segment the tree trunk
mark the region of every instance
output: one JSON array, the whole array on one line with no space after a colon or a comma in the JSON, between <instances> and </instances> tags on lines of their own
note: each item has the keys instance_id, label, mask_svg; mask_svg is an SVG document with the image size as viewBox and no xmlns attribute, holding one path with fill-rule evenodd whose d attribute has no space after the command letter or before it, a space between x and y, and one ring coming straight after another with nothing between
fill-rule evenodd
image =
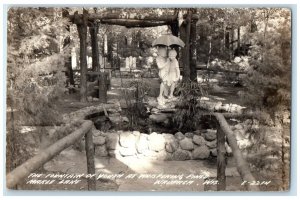
<instances>
[{"instance_id":1,"label":"tree trunk","mask_svg":"<svg viewBox=\"0 0 300 200\"><path fill-rule=\"evenodd\" d=\"M99 61L98 40L97 36L99 28L95 22L92 27L91 25L89 28L91 39L92 55L92 70L94 71L98 71L99 67Z\"/></svg>"},{"instance_id":2,"label":"tree trunk","mask_svg":"<svg viewBox=\"0 0 300 200\"><path fill-rule=\"evenodd\" d=\"M175 22L170 25L171 29L173 35L177 37L179 36L179 30L178 21L176 20ZM176 58L179 59L179 48L177 45L174 49L176 50L177 54Z\"/></svg>"},{"instance_id":3,"label":"tree trunk","mask_svg":"<svg viewBox=\"0 0 300 200\"><path fill-rule=\"evenodd\" d=\"M25 178L31 173L38 169L44 164L50 160L62 151L73 144L84 136L91 128L93 124L92 121L86 121L77 130L48 147L47 149L43 150L35 156L19 166L14 170L6 176L6 182L7 188L12 188Z\"/></svg>"},{"instance_id":4,"label":"tree trunk","mask_svg":"<svg viewBox=\"0 0 300 200\"><path fill-rule=\"evenodd\" d=\"M237 31L237 50L240 51L240 26L238 26Z\"/></svg>"},{"instance_id":5,"label":"tree trunk","mask_svg":"<svg viewBox=\"0 0 300 200\"><path fill-rule=\"evenodd\" d=\"M186 31L185 43L184 54L185 58L184 62L185 61L184 75L183 79L185 80L189 80L191 79L190 74L190 44L191 26L191 10L188 10L188 12L186 20L186 28L185 33Z\"/></svg>"},{"instance_id":6,"label":"tree trunk","mask_svg":"<svg viewBox=\"0 0 300 200\"><path fill-rule=\"evenodd\" d=\"M230 46L230 36L229 31L226 31L225 36L225 49L228 50L229 50Z\"/></svg>"},{"instance_id":7,"label":"tree trunk","mask_svg":"<svg viewBox=\"0 0 300 200\"><path fill-rule=\"evenodd\" d=\"M69 55L65 61L65 67L67 71L67 74L69 79L69 83L70 85L74 85L75 84L74 79L73 73L72 64L71 49L69 47L68 49L68 53ZM67 47L66 46L70 45L70 36L67 36L64 40L63 44L63 48ZM68 10L64 9L62 11L62 16L65 18L67 18L69 14ZM66 29L69 33L70 31L70 26L68 25L67 24Z\"/></svg>"},{"instance_id":8,"label":"tree trunk","mask_svg":"<svg viewBox=\"0 0 300 200\"><path fill-rule=\"evenodd\" d=\"M80 41L80 74L81 72L80 79L80 101L82 102L86 102L87 100L87 76L86 78L87 70L87 14L88 14L86 10L84 8L82 18L82 23L77 23L77 27L79 35Z\"/></svg>"},{"instance_id":9,"label":"tree trunk","mask_svg":"<svg viewBox=\"0 0 300 200\"><path fill-rule=\"evenodd\" d=\"M230 33L231 37L231 41L230 56L230 60L232 60L234 56L233 53L234 55L234 29L232 25Z\"/></svg>"},{"instance_id":10,"label":"tree trunk","mask_svg":"<svg viewBox=\"0 0 300 200\"><path fill-rule=\"evenodd\" d=\"M197 37L196 30L196 25L197 21L196 20L192 20L191 23L190 44L191 42L190 51L190 56L189 54L190 62L190 79L193 81L197 81L197 47L197 40L196 35Z\"/></svg>"},{"instance_id":11,"label":"tree trunk","mask_svg":"<svg viewBox=\"0 0 300 200\"><path fill-rule=\"evenodd\" d=\"M180 65L183 69L183 80L189 79L189 74L190 76L189 72L187 75L188 68L187 70L187 56L186 54L187 44L185 44L185 46L181 49L179 57L179 67ZM179 27L180 37L182 40L183 41L186 43L187 40L186 39L187 35L186 34L186 28L187 30L186 26L187 26L186 22L183 22L181 26Z\"/></svg>"}]
</instances>

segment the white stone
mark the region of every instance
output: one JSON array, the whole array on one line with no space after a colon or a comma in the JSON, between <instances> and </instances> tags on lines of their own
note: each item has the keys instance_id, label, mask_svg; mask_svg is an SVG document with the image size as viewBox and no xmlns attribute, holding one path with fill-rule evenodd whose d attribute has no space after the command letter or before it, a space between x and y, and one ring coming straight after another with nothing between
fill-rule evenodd
<instances>
[{"instance_id":1,"label":"white stone","mask_svg":"<svg viewBox=\"0 0 300 200\"><path fill-rule=\"evenodd\" d=\"M198 135L194 135L193 138L193 142L198 145L201 146L205 145L205 141L206 142L204 138L203 137Z\"/></svg>"},{"instance_id":2,"label":"white stone","mask_svg":"<svg viewBox=\"0 0 300 200\"><path fill-rule=\"evenodd\" d=\"M175 135L169 134L163 134L163 136L165 139L166 146L165 147L167 152L172 153L178 149L179 145L179 143L174 136Z\"/></svg>"},{"instance_id":3,"label":"white stone","mask_svg":"<svg viewBox=\"0 0 300 200\"><path fill-rule=\"evenodd\" d=\"M193 138L194 133L192 132L187 132L186 134L185 132L185 137L189 138Z\"/></svg>"},{"instance_id":4,"label":"white stone","mask_svg":"<svg viewBox=\"0 0 300 200\"><path fill-rule=\"evenodd\" d=\"M207 146L204 145L194 149L192 153L193 160L194 159L205 159L209 157L210 153L210 152Z\"/></svg>"},{"instance_id":5,"label":"white stone","mask_svg":"<svg viewBox=\"0 0 300 200\"><path fill-rule=\"evenodd\" d=\"M164 149L165 147L165 140L163 136L161 135L163 134L158 134L155 132L151 133L148 137L149 143L149 149L155 151L159 151Z\"/></svg>"},{"instance_id":6,"label":"white stone","mask_svg":"<svg viewBox=\"0 0 300 200\"><path fill-rule=\"evenodd\" d=\"M185 138L185 136L181 133L183 132L178 132L176 133L175 134L175 138L179 140L181 140Z\"/></svg>"},{"instance_id":7,"label":"white stone","mask_svg":"<svg viewBox=\"0 0 300 200\"><path fill-rule=\"evenodd\" d=\"M192 139L188 138L184 138L184 139L179 141L179 142L181 149L186 150L192 150L194 149L194 145L192 141Z\"/></svg>"},{"instance_id":8,"label":"white stone","mask_svg":"<svg viewBox=\"0 0 300 200\"><path fill-rule=\"evenodd\" d=\"M210 148L211 149L218 147L217 146L217 140L212 140L214 141L206 141L206 146Z\"/></svg>"},{"instance_id":9,"label":"white stone","mask_svg":"<svg viewBox=\"0 0 300 200\"><path fill-rule=\"evenodd\" d=\"M120 145L123 147L135 147L136 142L136 138L131 132L127 131L126 132L122 132L120 135Z\"/></svg>"},{"instance_id":10,"label":"white stone","mask_svg":"<svg viewBox=\"0 0 300 200\"><path fill-rule=\"evenodd\" d=\"M121 147L118 148L120 155L125 156L132 156L136 154L136 149L133 147L126 148L121 146Z\"/></svg>"},{"instance_id":11,"label":"white stone","mask_svg":"<svg viewBox=\"0 0 300 200\"><path fill-rule=\"evenodd\" d=\"M102 136L98 136L93 138L93 143L97 146L105 144L106 140L106 138Z\"/></svg>"},{"instance_id":12,"label":"white stone","mask_svg":"<svg viewBox=\"0 0 300 200\"><path fill-rule=\"evenodd\" d=\"M138 131L134 131L131 133L135 136L139 137L140 136L140 132Z\"/></svg>"},{"instance_id":13,"label":"white stone","mask_svg":"<svg viewBox=\"0 0 300 200\"><path fill-rule=\"evenodd\" d=\"M104 157L108 156L108 152L105 145L101 145L103 146L95 146L95 156Z\"/></svg>"},{"instance_id":14,"label":"white stone","mask_svg":"<svg viewBox=\"0 0 300 200\"><path fill-rule=\"evenodd\" d=\"M172 160L182 161L186 160L190 160L192 157L191 152L186 150L179 149L175 151L172 155Z\"/></svg>"},{"instance_id":15,"label":"white stone","mask_svg":"<svg viewBox=\"0 0 300 200\"><path fill-rule=\"evenodd\" d=\"M140 136L137 141L136 144L136 148L138 153L143 154L147 149L148 151L148 144L147 135L145 134L140 134Z\"/></svg>"},{"instance_id":16,"label":"white stone","mask_svg":"<svg viewBox=\"0 0 300 200\"><path fill-rule=\"evenodd\" d=\"M101 131L96 129L92 129L92 133L94 137L96 137L102 135L102 132Z\"/></svg>"},{"instance_id":17,"label":"white stone","mask_svg":"<svg viewBox=\"0 0 300 200\"><path fill-rule=\"evenodd\" d=\"M217 135L215 134L217 134L217 130L211 129L207 129L207 132L205 134L205 139L209 141L215 140Z\"/></svg>"}]
</instances>

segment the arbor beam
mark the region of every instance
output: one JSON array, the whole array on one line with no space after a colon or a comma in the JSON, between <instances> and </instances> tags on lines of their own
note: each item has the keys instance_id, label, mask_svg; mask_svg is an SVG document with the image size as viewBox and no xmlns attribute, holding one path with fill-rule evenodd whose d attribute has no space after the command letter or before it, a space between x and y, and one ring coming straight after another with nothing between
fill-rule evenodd
<instances>
[{"instance_id":1,"label":"arbor beam","mask_svg":"<svg viewBox=\"0 0 300 200\"><path fill-rule=\"evenodd\" d=\"M140 28L153 27L167 25L171 24L170 23L163 21L159 21L155 22L147 20L138 20L128 19L130 20L124 19L111 19L107 20L105 19L100 21L101 24L115 25L124 26L127 28L133 28L138 27Z\"/></svg>"}]
</instances>

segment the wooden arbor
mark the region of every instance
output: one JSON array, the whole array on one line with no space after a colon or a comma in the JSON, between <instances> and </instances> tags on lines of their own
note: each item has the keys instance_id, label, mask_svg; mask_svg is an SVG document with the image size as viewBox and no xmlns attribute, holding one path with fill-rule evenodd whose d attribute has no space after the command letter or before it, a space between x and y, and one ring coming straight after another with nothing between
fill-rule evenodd
<instances>
[{"instance_id":1,"label":"wooden arbor","mask_svg":"<svg viewBox=\"0 0 300 200\"><path fill-rule=\"evenodd\" d=\"M87 36L88 26L90 29L92 48L92 62L93 70L95 70L99 64L97 40L98 24L120 25L128 28L132 28L139 27L137 28L153 27L165 25L169 25L174 36L180 35L186 45L182 50L181 55L181 65L183 66L184 72L183 78L186 80L190 79L195 81L197 77L196 68L196 25L198 18L196 14L196 9L187 9L187 14L183 16L183 23L179 28L178 23L178 16L179 12L176 8L173 15L150 15L144 16L135 14L135 13L128 15L123 15L121 12L117 13L104 12L100 13L87 13L89 12L83 8L83 14L79 14L76 12L72 15L67 15L71 22L77 25L80 41L80 70L81 74L80 83L80 102L87 102L87 62L86 58L87 54Z\"/></svg>"}]
</instances>

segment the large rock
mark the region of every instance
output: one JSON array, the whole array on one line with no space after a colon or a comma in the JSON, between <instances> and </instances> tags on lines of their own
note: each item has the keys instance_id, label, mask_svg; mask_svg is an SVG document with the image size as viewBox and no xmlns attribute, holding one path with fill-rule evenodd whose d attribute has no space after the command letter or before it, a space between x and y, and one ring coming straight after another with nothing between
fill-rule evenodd
<instances>
[{"instance_id":1,"label":"large rock","mask_svg":"<svg viewBox=\"0 0 300 200\"><path fill-rule=\"evenodd\" d=\"M136 144L136 149L138 153L143 154L145 150L148 150L148 144L147 135L142 133L138 138Z\"/></svg>"},{"instance_id":2,"label":"large rock","mask_svg":"<svg viewBox=\"0 0 300 200\"><path fill-rule=\"evenodd\" d=\"M179 149L175 151L172 156L172 160L182 161L186 160L190 160L192 157L191 152L186 150Z\"/></svg>"},{"instance_id":3,"label":"large rock","mask_svg":"<svg viewBox=\"0 0 300 200\"><path fill-rule=\"evenodd\" d=\"M128 131L129 132L122 132L120 135L120 145L123 147L135 147L136 139L136 138L132 133Z\"/></svg>"},{"instance_id":4,"label":"large rock","mask_svg":"<svg viewBox=\"0 0 300 200\"><path fill-rule=\"evenodd\" d=\"M119 145L119 135L116 133L109 133L111 134L107 134L106 141L106 145L108 150L115 150Z\"/></svg>"},{"instance_id":5,"label":"large rock","mask_svg":"<svg viewBox=\"0 0 300 200\"><path fill-rule=\"evenodd\" d=\"M93 130L92 128L92 133L94 137L96 137L102 135L102 132L101 131L96 129L95 127Z\"/></svg>"},{"instance_id":6,"label":"large rock","mask_svg":"<svg viewBox=\"0 0 300 200\"><path fill-rule=\"evenodd\" d=\"M209 157L210 153L210 151L208 147L204 145L205 146L202 146L198 147L193 150L192 155L193 159L205 159Z\"/></svg>"},{"instance_id":7,"label":"large rock","mask_svg":"<svg viewBox=\"0 0 300 200\"><path fill-rule=\"evenodd\" d=\"M172 160L172 154L167 152L163 150L164 151L154 152L156 153L152 156L154 157L158 160L169 160L167 161Z\"/></svg>"},{"instance_id":8,"label":"large rock","mask_svg":"<svg viewBox=\"0 0 300 200\"><path fill-rule=\"evenodd\" d=\"M202 134L201 130L195 130L194 133L194 135L198 135L201 136Z\"/></svg>"},{"instance_id":9,"label":"large rock","mask_svg":"<svg viewBox=\"0 0 300 200\"><path fill-rule=\"evenodd\" d=\"M212 140L214 141L206 141L206 146L207 146L211 149L218 147L217 146L217 140Z\"/></svg>"},{"instance_id":10,"label":"large rock","mask_svg":"<svg viewBox=\"0 0 300 200\"><path fill-rule=\"evenodd\" d=\"M189 138L193 138L194 133L192 132L186 132L185 135L185 137Z\"/></svg>"},{"instance_id":11,"label":"large rock","mask_svg":"<svg viewBox=\"0 0 300 200\"><path fill-rule=\"evenodd\" d=\"M205 145L206 142L204 138L203 137L198 135L194 135L193 138L193 142L198 145L201 146Z\"/></svg>"},{"instance_id":12,"label":"large rock","mask_svg":"<svg viewBox=\"0 0 300 200\"><path fill-rule=\"evenodd\" d=\"M101 145L103 146L95 146L95 156L104 157L108 156L108 152L105 145Z\"/></svg>"},{"instance_id":13,"label":"large rock","mask_svg":"<svg viewBox=\"0 0 300 200\"><path fill-rule=\"evenodd\" d=\"M192 150L194 149L194 145L192 139L188 138L184 138L182 141L181 139L179 143L181 148L181 149L186 150Z\"/></svg>"},{"instance_id":14,"label":"large rock","mask_svg":"<svg viewBox=\"0 0 300 200\"><path fill-rule=\"evenodd\" d=\"M141 136L140 135L140 132L138 131L133 131L132 134L137 137Z\"/></svg>"},{"instance_id":15,"label":"large rock","mask_svg":"<svg viewBox=\"0 0 300 200\"><path fill-rule=\"evenodd\" d=\"M96 136L98 137L93 137L93 142L95 145L96 146L102 145L105 144L106 140L106 138L102 136Z\"/></svg>"},{"instance_id":16,"label":"large rock","mask_svg":"<svg viewBox=\"0 0 300 200\"><path fill-rule=\"evenodd\" d=\"M211 129L207 129L207 132L205 134L205 139L209 141L215 140L217 135L217 130Z\"/></svg>"},{"instance_id":17,"label":"large rock","mask_svg":"<svg viewBox=\"0 0 300 200\"><path fill-rule=\"evenodd\" d=\"M185 137L182 132L177 132L176 134L175 132L175 137L177 140L181 140L185 138Z\"/></svg>"},{"instance_id":18,"label":"large rock","mask_svg":"<svg viewBox=\"0 0 300 200\"><path fill-rule=\"evenodd\" d=\"M179 145L179 143L174 136L175 135L169 134L163 134L163 136L165 140L166 145L165 147L167 152L172 153L178 149Z\"/></svg>"},{"instance_id":19,"label":"large rock","mask_svg":"<svg viewBox=\"0 0 300 200\"><path fill-rule=\"evenodd\" d=\"M136 149L133 147L126 148L121 146L121 147L118 148L119 150L120 155L125 156L132 156L136 154Z\"/></svg>"},{"instance_id":20,"label":"large rock","mask_svg":"<svg viewBox=\"0 0 300 200\"><path fill-rule=\"evenodd\" d=\"M165 147L165 140L163 136L161 135L163 134L158 134L155 132L151 133L148 137L149 143L149 149L155 151L159 151L164 149Z\"/></svg>"},{"instance_id":21,"label":"large rock","mask_svg":"<svg viewBox=\"0 0 300 200\"><path fill-rule=\"evenodd\" d=\"M172 144L167 143L165 147L166 151L170 153L172 153L176 150L170 145Z\"/></svg>"}]
</instances>

